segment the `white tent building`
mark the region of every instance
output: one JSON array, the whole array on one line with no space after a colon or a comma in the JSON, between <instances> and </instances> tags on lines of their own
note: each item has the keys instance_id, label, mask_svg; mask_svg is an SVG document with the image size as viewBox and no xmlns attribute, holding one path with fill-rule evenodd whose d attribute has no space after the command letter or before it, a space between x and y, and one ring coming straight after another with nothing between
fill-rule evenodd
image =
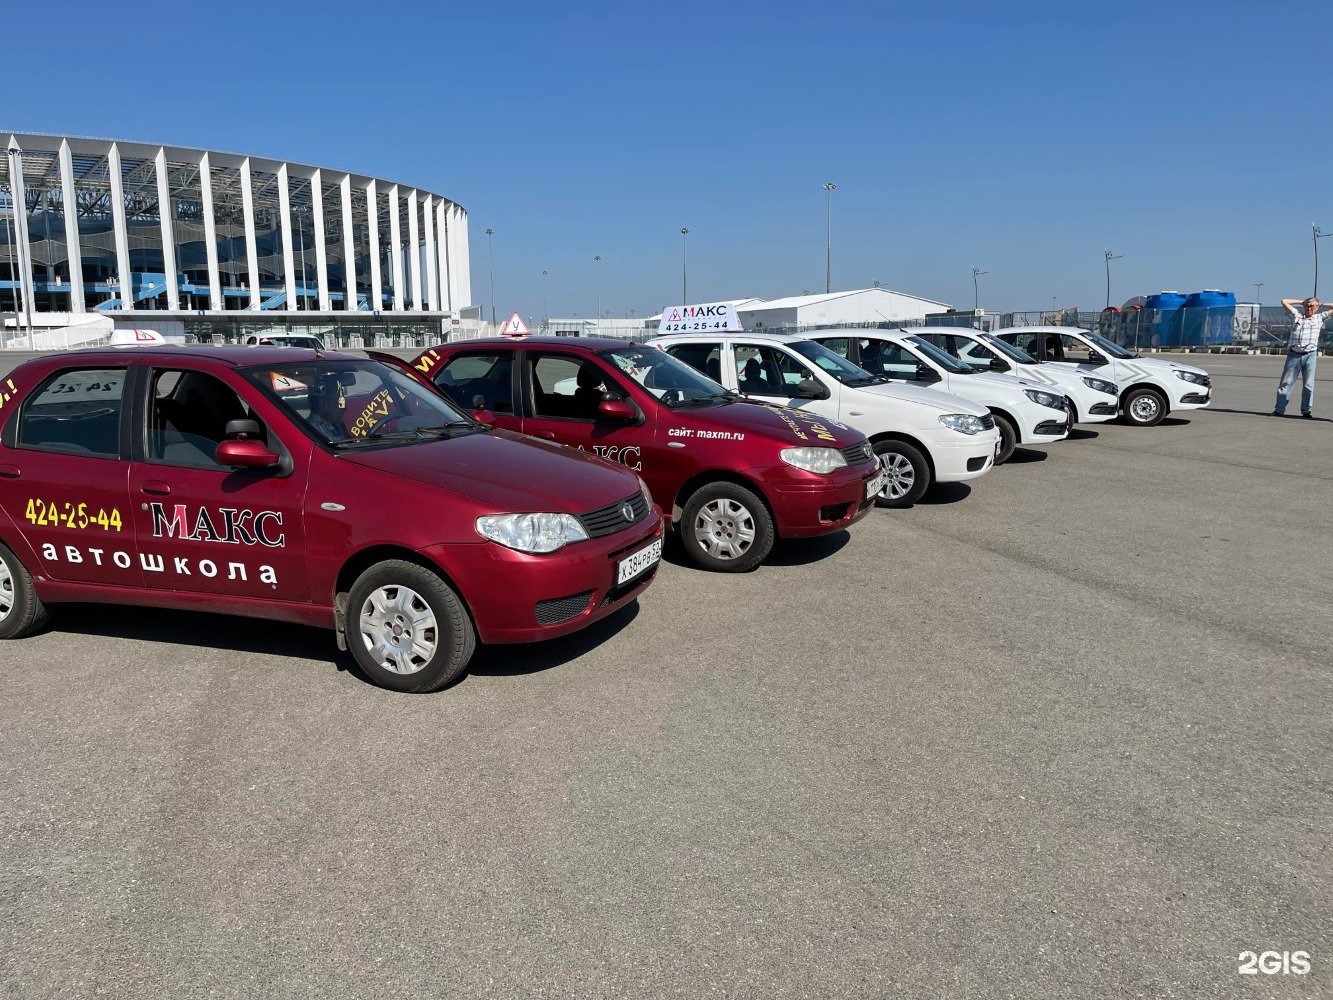
<instances>
[{"instance_id":1,"label":"white tent building","mask_svg":"<svg viewBox=\"0 0 1333 1000\"><path fill-rule=\"evenodd\" d=\"M880 287L873 287L846 291L786 297L772 300L753 300L737 306L738 315L745 328L754 330L841 326L872 325L890 322L922 322L927 313L944 311L949 308L948 304Z\"/></svg>"}]
</instances>

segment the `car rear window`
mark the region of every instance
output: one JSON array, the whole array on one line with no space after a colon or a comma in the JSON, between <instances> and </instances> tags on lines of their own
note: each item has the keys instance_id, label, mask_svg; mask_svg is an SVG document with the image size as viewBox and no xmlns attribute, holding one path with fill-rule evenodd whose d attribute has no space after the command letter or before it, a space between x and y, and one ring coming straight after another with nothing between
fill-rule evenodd
<instances>
[{"instance_id":1,"label":"car rear window","mask_svg":"<svg viewBox=\"0 0 1333 1000\"><path fill-rule=\"evenodd\" d=\"M27 400L22 411L16 444L20 447L108 457L120 457L120 431L126 373L126 369L75 369L62 371L51 378Z\"/></svg>"}]
</instances>

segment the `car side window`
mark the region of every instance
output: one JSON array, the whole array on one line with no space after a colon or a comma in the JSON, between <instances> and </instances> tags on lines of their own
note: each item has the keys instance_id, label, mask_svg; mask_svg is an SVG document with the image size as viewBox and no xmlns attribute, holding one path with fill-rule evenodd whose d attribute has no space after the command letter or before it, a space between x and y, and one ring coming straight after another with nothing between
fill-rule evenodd
<instances>
[{"instance_id":1,"label":"car side window","mask_svg":"<svg viewBox=\"0 0 1333 1000\"><path fill-rule=\"evenodd\" d=\"M509 351L460 354L449 360L435 378L436 385L460 408L472 410L474 397L483 396L487 408L496 413L510 414L514 412L511 377L514 353Z\"/></svg>"},{"instance_id":2,"label":"car side window","mask_svg":"<svg viewBox=\"0 0 1333 1000\"><path fill-rule=\"evenodd\" d=\"M217 445L230 438L245 436L268 441L267 428L244 399L232 388L212 374L187 370L165 369L154 371L147 432L147 457L150 462L210 469L229 469L215 461Z\"/></svg>"},{"instance_id":3,"label":"car side window","mask_svg":"<svg viewBox=\"0 0 1333 1000\"><path fill-rule=\"evenodd\" d=\"M951 355L957 358L975 369L989 369L992 359L999 356L997 352L979 342L959 337L950 337L953 342L952 349L947 349Z\"/></svg>"},{"instance_id":4,"label":"car side window","mask_svg":"<svg viewBox=\"0 0 1333 1000\"><path fill-rule=\"evenodd\" d=\"M847 338L831 338L818 341L822 346L846 359L850 359L850 347L851 341Z\"/></svg>"},{"instance_id":5,"label":"car side window","mask_svg":"<svg viewBox=\"0 0 1333 1000\"><path fill-rule=\"evenodd\" d=\"M780 397L795 397L797 385L806 379L815 379L811 369L792 355L769 346L738 344L734 347L738 389L746 395L764 395Z\"/></svg>"},{"instance_id":6,"label":"car side window","mask_svg":"<svg viewBox=\"0 0 1333 1000\"><path fill-rule=\"evenodd\" d=\"M1087 363L1091 361L1092 352L1089 346L1081 340L1069 334L1048 335L1048 347L1053 342L1058 342L1064 361L1076 363Z\"/></svg>"},{"instance_id":7,"label":"car side window","mask_svg":"<svg viewBox=\"0 0 1333 1000\"><path fill-rule=\"evenodd\" d=\"M609 373L594 361L575 356L550 354L540 355L529 353L527 357L528 373L531 380L534 416L541 418L595 421L600 403L608 392L618 396L623 395L619 385Z\"/></svg>"},{"instance_id":8,"label":"car side window","mask_svg":"<svg viewBox=\"0 0 1333 1000\"><path fill-rule=\"evenodd\" d=\"M1039 360L1046 360L1041 353L1041 334L1033 333L1024 333L1006 335L1000 338Z\"/></svg>"},{"instance_id":9,"label":"car side window","mask_svg":"<svg viewBox=\"0 0 1333 1000\"><path fill-rule=\"evenodd\" d=\"M666 352L718 383L723 384L721 365L722 348L719 342L691 342L671 345L666 348Z\"/></svg>"},{"instance_id":10,"label":"car side window","mask_svg":"<svg viewBox=\"0 0 1333 1000\"><path fill-rule=\"evenodd\" d=\"M918 362L917 358L899 344L875 339L862 339L860 343L860 366L874 374L882 374L892 379L907 380L915 380Z\"/></svg>"},{"instance_id":11,"label":"car side window","mask_svg":"<svg viewBox=\"0 0 1333 1000\"><path fill-rule=\"evenodd\" d=\"M21 415L16 443L18 447L119 459L122 455L120 428L127 371L122 369L76 369L59 372L51 378L26 401Z\"/></svg>"}]
</instances>

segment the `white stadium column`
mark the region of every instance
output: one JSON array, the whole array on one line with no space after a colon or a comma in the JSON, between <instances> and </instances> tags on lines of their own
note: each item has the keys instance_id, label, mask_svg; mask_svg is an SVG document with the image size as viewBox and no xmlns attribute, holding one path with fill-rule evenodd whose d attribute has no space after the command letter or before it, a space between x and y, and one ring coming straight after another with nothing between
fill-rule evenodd
<instances>
[{"instance_id":1,"label":"white stadium column","mask_svg":"<svg viewBox=\"0 0 1333 1000\"><path fill-rule=\"evenodd\" d=\"M449 259L449 207L453 204L441 199L435 203L435 230L436 260L440 270L440 291L441 307L446 312L453 312L453 278L449 273L451 266Z\"/></svg>"},{"instance_id":2,"label":"white stadium column","mask_svg":"<svg viewBox=\"0 0 1333 1000\"><path fill-rule=\"evenodd\" d=\"M118 145L112 142L108 156L108 167L111 191L111 203L117 264L119 275L121 310L130 310L134 309L133 288L123 187L122 164Z\"/></svg>"},{"instance_id":3,"label":"white stadium column","mask_svg":"<svg viewBox=\"0 0 1333 1000\"><path fill-rule=\"evenodd\" d=\"M76 186L73 174L72 154L67 141L61 140L59 155L64 221L71 289L71 311L75 313L86 313L86 306L81 256L81 244L78 225Z\"/></svg>"},{"instance_id":4,"label":"white stadium column","mask_svg":"<svg viewBox=\"0 0 1333 1000\"><path fill-rule=\"evenodd\" d=\"M32 314L36 311L34 307L33 265L29 232L25 182L21 151L15 138L11 134L8 152L13 155L7 157L6 166L10 174L11 196L11 211L15 231L9 236L17 245L17 260L22 301L30 323ZM19 164L19 170L12 170L16 159ZM31 325L29 331L29 346L31 346Z\"/></svg>"},{"instance_id":5,"label":"white stadium column","mask_svg":"<svg viewBox=\"0 0 1333 1000\"><path fill-rule=\"evenodd\" d=\"M221 311L223 307L223 300L219 269L215 219L212 192L211 164L209 155L206 151L201 157L199 168L200 172L200 185L204 222L209 288L210 310Z\"/></svg>"},{"instance_id":6,"label":"white stadium column","mask_svg":"<svg viewBox=\"0 0 1333 1000\"><path fill-rule=\"evenodd\" d=\"M418 211L418 192L414 188L407 196L408 224L408 272L410 276L410 289L412 308L419 311L425 308L422 292Z\"/></svg>"},{"instance_id":7,"label":"white stadium column","mask_svg":"<svg viewBox=\"0 0 1333 1000\"><path fill-rule=\"evenodd\" d=\"M425 255L427 306L430 311L439 311L439 293L434 220L434 197L428 193L423 200L423 231Z\"/></svg>"},{"instance_id":8,"label":"white stadium column","mask_svg":"<svg viewBox=\"0 0 1333 1000\"><path fill-rule=\"evenodd\" d=\"M390 276L393 298L393 307L397 312L405 309L401 231L399 212L399 192L398 185L394 184L389 191L390 234L391 250L389 255L390 267Z\"/></svg>"},{"instance_id":9,"label":"white stadium column","mask_svg":"<svg viewBox=\"0 0 1333 1000\"><path fill-rule=\"evenodd\" d=\"M252 179L250 161L248 157L243 160L240 171L242 186L243 213L247 259L247 271L250 296L250 309L257 310L261 307L260 284L258 265L256 223L254 209Z\"/></svg>"},{"instance_id":10,"label":"white stadium column","mask_svg":"<svg viewBox=\"0 0 1333 1000\"><path fill-rule=\"evenodd\" d=\"M346 307L350 312L359 310L356 277L354 229L352 214L351 185L351 176L345 174L340 184L340 196L342 220L342 233L344 264L344 277L347 297Z\"/></svg>"},{"instance_id":11,"label":"white stadium column","mask_svg":"<svg viewBox=\"0 0 1333 1000\"><path fill-rule=\"evenodd\" d=\"M277 174L277 181L279 198L280 223L282 243L286 300L285 308L290 311L297 309L297 299L293 231L287 163L280 164Z\"/></svg>"},{"instance_id":12,"label":"white stadium column","mask_svg":"<svg viewBox=\"0 0 1333 1000\"><path fill-rule=\"evenodd\" d=\"M164 148L160 147L155 155L155 171L158 201L164 275L168 300L168 308L174 311L180 309L179 283L177 269L172 206L168 170Z\"/></svg>"},{"instance_id":13,"label":"white stadium column","mask_svg":"<svg viewBox=\"0 0 1333 1000\"><path fill-rule=\"evenodd\" d=\"M329 292L327 268L327 250L324 225L322 178L322 171L316 168L311 179L311 188L316 258L319 311L331 311L331 303Z\"/></svg>"},{"instance_id":14,"label":"white stadium column","mask_svg":"<svg viewBox=\"0 0 1333 1000\"><path fill-rule=\"evenodd\" d=\"M460 206L458 210L458 226L459 292L461 306L467 306L473 304L471 281L469 233L467 212Z\"/></svg>"},{"instance_id":15,"label":"white stadium column","mask_svg":"<svg viewBox=\"0 0 1333 1000\"><path fill-rule=\"evenodd\" d=\"M369 306L372 311L380 311L383 306L383 290L380 260L380 247L379 242L377 186L375 179L370 179L366 187L369 267Z\"/></svg>"}]
</instances>

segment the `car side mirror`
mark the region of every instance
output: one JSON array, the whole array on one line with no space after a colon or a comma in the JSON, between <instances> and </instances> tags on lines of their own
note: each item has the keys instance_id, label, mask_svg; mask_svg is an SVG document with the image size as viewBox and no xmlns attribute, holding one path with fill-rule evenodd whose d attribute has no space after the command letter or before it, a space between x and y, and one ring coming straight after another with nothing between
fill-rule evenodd
<instances>
[{"instance_id":1,"label":"car side mirror","mask_svg":"<svg viewBox=\"0 0 1333 1000\"><path fill-rule=\"evenodd\" d=\"M1010 365L1003 359L998 357L994 357L990 360L989 367L992 371L1002 372L1006 372L1010 370Z\"/></svg>"},{"instance_id":2,"label":"car side mirror","mask_svg":"<svg viewBox=\"0 0 1333 1000\"><path fill-rule=\"evenodd\" d=\"M217 445L215 452L215 460L221 465L238 468L264 469L276 466L279 461L278 456L269 450L265 443L256 439L249 438L236 440L225 440Z\"/></svg>"},{"instance_id":3,"label":"car side mirror","mask_svg":"<svg viewBox=\"0 0 1333 1000\"><path fill-rule=\"evenodd\" d=\"M796 397L806 399L827 399L830 394L826 387L813 378L805 378L795 386Z\"/></svg>"},{"instance_id":4,"label":"car side mirror","mask_svg":"<svg viewBox=\"0 0 1333 1000\"><path fill-rule=\"evenodd\" d=\"M920 382L933 382L941 380L939 375L933 368L923 363L917 365L915 375L915 379Z\"/></svg>"},{"instance_id":5,"label":"car side mirror","mask_svg":"<svg viewBox=\"0 0 1333 1000\"><path fill-rule=\"evenodd\" d=\"M483 395L477 393L472 400L472 408L471 416L480 423L489 425L493 423L495 419L495 414L487 408L486 401Z\"/></svg>"},{"instance_id":6,"label":"car side mirror","mask_svg":"<svg viewBox=\"0 0 1333 1000\"><path fill-rule=\"evenodd\" d=\"M598 419L610 422L631 423L637 419L638 414L634 406L626 400L620 399L603 399L598 406L597 413Z\"/></svg>"},{"instance_id":7,"label":"car side mirror","mask_svg":"<svg viewBox=\"0 0 1333 1000\"><path fill-rule=\"evenodd\" d=\"M1088 361L1089 364L1096 366L1104 365L1108 363L1106 357L1095 351L1090 351Z\"/></svg>"}]
</instances>

